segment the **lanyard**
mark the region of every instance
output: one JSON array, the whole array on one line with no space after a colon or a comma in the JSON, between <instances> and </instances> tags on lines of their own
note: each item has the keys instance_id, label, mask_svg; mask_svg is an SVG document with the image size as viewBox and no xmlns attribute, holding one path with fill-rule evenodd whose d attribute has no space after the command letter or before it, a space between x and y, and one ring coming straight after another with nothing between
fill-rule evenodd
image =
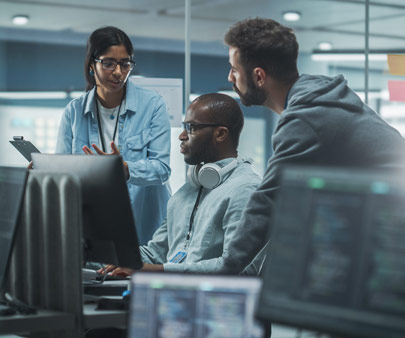
<instances>
[{"instance_id":1,"label":"lanyard","mask_svg":"<svg viewBox=\"0 0 405 338\"><path fill-rule=\"evenodd\" d=\"M199 203L202 193L203 187L201 186L198 193L197 198L192 211L190 218L188 233L187 232L185 247L186 249L187 243L190 240L192 228L194 220L195 215L197 211Z\"/></svg>"},{"instance_id":2,"label":"lanyard","mask_svg":"<svg viewBox=\"0 0 405 338\"><path fill-rule=\"evenodd\" d=\"M101 120L98 106L99 102L98 99L97 90L95 90L96 108L96 112L98 124L98 128L101 141L102 147L103 152L106 152L106 148L105 146L104 139L102 131ZM114 129L113 138L112 142L113 141L115 141L116 134L118 123L119 118L120 116L121 106L125 96L125 88L124 86L124 91L118 110L118 112Z\"/></svg>"}]
</instances>

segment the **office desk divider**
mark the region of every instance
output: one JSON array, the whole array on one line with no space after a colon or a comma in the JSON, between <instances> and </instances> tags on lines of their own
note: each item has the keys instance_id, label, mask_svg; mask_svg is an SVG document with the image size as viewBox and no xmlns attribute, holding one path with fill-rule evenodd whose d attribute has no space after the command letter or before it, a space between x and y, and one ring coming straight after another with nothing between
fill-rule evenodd
<instances>
[{"instance_id":1,"label":"office desk divider","mask_svg":"<svg viewBox=\"0 0 405 338\"><path fill-rule=\"evenodd\" d=\"M42 309L58 311L74 316L75 323L72 329L71 324L64 328L62 324L58 329L57 338L74 338L83 336L83 315L81 274L82 254L81 245L82 223L82 208L80 186L79 182L74 176L67 174L48 173L44 171L34 170L29 173L22 215L11 262L9 281L9 290L12 295L28 304ZM44 332L49 331L51 325L44 328ZM28 331L29 328L20 327L22 331Z\"/></svg>"}]
</instances>

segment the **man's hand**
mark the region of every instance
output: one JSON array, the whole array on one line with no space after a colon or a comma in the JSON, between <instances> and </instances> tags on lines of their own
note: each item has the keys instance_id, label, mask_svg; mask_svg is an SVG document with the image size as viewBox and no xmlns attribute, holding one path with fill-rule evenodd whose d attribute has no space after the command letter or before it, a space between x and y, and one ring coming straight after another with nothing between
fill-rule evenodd
<instances>
[{"instance_id":1,"label":"man's hand","mask_svg":"<svg viewBox=\"0 0 405 338\"><path fill-rule=\"evenodd\" d=\"M103 274L109 274L112 276L120 276L124 277L132 275L132 274L135 270L127 268L117 267L113 265L109 264L111 265L107 265L103 268L101 268L96 272Z\"/></svg>"},{"instance_id":2,"label":"man's hand","mask_svg":"<svg viewBox=\"0 0 405 338\"><path fill-rule=\"evenodd\" d=\"M112 151L111 153L107 153L103 151L94 144L92 144L92 146L98 155L120 155L120 152L113 141L112 140L110 144ZM124 174L127 181L129 178L129 171L127 162L123 161ZM86 155L94 155L93 151L87 146L84 146L82 149Z\"/></svg>"},{"instance_id":3,"label":"man's hand","mask_svg":"<svg viewBox=\"0 0 405 338\"><path fill-rule=\"evenodd\" d=\"M136 271L134 270L129 268L117 267L113 265L108 265L96 271L99 273L105 274L107 273L111 274L113 276L119 276L123 277L130 276ZM164 268L162 264L152 264L144 263L142 269L139 271L148 271L163 272Z\"/></svg>"},{"instance_id":4,"label":"man's hand","mask_svg":"<svg viewBox=\"0 0 405 338\"><path fill-rule=\"evenodd\" d=\"M128 268L117 267L110 273L112 277L113 276L117 276L124 277L131 276L135 271L135 270Z\"/></svg>"},{"instance_id":5,"label":"man's hand","mask_svg":"<svg viewBox=\"0 0 405 338\"><path fill-rule=\"evenodd\" d=\"M144 263L142 269L141 267L141 271L158 271L163 272L164 270L164 268L162 264L152 264Z\"/></svg>"},{"instance_id":6,"label":"man's hand","mask_svg":"<svg viewBox=\"0 0 405 338\"><path fill-rule=\"evenodd\" d=\"M114 265L110 264L105 266L104 267L99 269L100 270L97 270L98 273L105 274L111 272L116 269L118 268Z\"/></svg>"}]
</instances>

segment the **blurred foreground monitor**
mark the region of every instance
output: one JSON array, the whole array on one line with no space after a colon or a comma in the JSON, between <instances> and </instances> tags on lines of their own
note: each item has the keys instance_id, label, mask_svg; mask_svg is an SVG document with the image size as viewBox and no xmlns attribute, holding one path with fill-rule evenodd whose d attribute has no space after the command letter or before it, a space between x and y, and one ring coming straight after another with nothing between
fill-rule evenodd
<instances>
[{"instance_id":1,"label":"blurred foreground monitor","mask_svg":"<svg viewBox=\"0 0 405 338\"><path fill-rule=\"evenodd\" d=\"M258 317L266 321L331 334L340 337L405 337L405 171L387 172L368 172L363 170L323 168L290 167L283 170L280 190L276 204L272 226L270 247L263 275L264 279L257 313Z\"/></svg>"},{"instance_id":2,"label":"blurred foreground monitor","mask_svg":"<svg viewBox=\"0 0 405 338\"><path fill-rule=\"evenodd\" d=\"M264 333L263 329L259 323L253 319L262 280L256 277L205 275L137 272L132 276L131 289L131 301L128 328L128 337L169 338L262 338Z\"/></svg>"}]
</instances>

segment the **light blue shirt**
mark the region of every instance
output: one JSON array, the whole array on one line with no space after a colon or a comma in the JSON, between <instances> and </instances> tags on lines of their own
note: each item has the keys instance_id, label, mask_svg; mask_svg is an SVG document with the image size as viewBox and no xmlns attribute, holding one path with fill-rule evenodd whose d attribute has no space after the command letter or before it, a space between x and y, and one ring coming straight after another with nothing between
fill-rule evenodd
<instances>
[{"instance_id":1,"label":"light blue shirt","mask_svg":"<svg viewBox=\"0 0 405 338\"><path fill-rule=\"evenodd\" d=\"M260 176L255 172L250 163L239 163L235 169L225 176L221 185L211 190L204 188L199 203L192 227L190 240L186 244L186 239L189 228L190 218L198 193L199 189L189 183L184 184L170 199L168 205L167 218L156 232L148 245L140 247L142 258L145 263L156 264L164 264L164 271L198 272L221 272L223 256L227 251L232 238L239 230L239 220L249 198L261 181ZM179 264L170 263L171 258L176 255L179 251L188 253ZM225 159L215 163L222 167L234 159ZM257 273L259 266L256 266L250 273Z\"/></svg>"},{"instance_id":2,"label":"light blue shirt","mask_svg":"<svg viewBox=\"0 0 405 338\"><path fill-rule=\"evenodd\" d=\"M126 87L125 111L120 115L118 126L119 130L117 143L121 154L128 165L130 175L127 184L140 244L146 244L166 216L167 204L170 197L169 188L166 184L171 172L169 165L170 153L170 123L165 104L161 96L152 91L136 86L133 78L129 78ZM56 149L56 153L75 154L83 154L82 148L86 145L91 148L91 144L97 144L101 149L95 105L94 88L78 98L71 101L66 107L60 124ZM106 195L106 199L115 197Z\"/></svg>"}]
</instances>

